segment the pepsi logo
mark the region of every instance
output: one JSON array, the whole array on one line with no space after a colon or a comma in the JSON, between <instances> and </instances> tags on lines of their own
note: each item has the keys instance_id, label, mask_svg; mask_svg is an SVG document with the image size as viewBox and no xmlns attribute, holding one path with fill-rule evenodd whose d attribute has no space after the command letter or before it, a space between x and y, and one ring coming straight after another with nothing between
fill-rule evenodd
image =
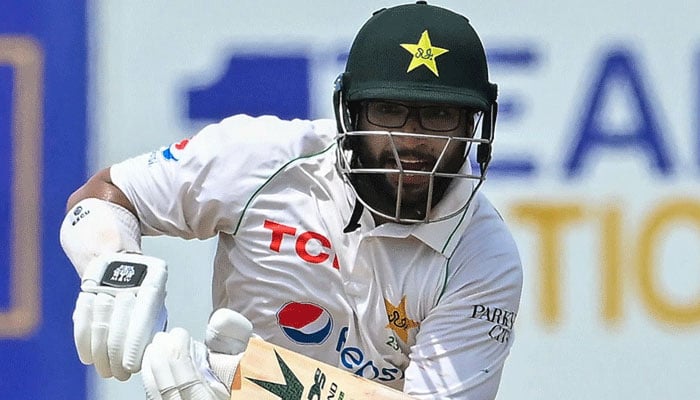
<instances>
[{"instance_id":1,"label":"pepsi logo","mask_svg":"<svg viewBox=\"0 0 700 400\"><path fill-rule=\"evenodd\" d=\"M167 160L179 161L177 153L185 149L185 148L189 142L189 139L184 139L179 142L173 144L169 147L164 149L162 152L163 157Z\"/></svg>"},{"instance_id":2,"label":"pepsi logo","mask_svg":"<svg viewBox=\"0 0 700 400\"><path fill-rule=\"evenodd\" d=\"M310 303L288 302L277 312L277 316L278 324L289 339L296 343L307 345L308 344L318 344L322 343L329 337L332 330L333 322L332 318L329 312L316 304Z\"/></svg>"}]
</instances>

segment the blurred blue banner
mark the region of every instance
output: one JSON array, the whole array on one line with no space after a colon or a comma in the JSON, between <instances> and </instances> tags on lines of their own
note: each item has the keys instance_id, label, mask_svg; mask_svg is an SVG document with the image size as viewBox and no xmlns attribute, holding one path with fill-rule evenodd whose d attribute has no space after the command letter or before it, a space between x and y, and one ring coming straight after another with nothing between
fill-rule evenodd
<instances>
[{"instance_id":1,"label":"blurred blue banner","mask_svg":"<svg viewBox=\"0 0 700 400\"><path fill-rule=\"evenodd\" d=\"M86 6L84 1L42 1L4 0L0 14L0 217L3 222L0 229L0 358L0 398L5 399L86 399L86 368L79 363L72 341L71 314L79 283L76 274L60 248L58 234L67 196L85 179L86 109L86 45L85 20Z\"/></svg>"}]
</instances>

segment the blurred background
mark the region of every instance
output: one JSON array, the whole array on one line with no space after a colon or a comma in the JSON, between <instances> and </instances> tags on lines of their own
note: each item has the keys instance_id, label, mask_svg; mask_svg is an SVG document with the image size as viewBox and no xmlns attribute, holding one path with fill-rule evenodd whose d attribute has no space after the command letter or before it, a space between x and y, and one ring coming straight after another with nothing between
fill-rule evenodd
<instances>
[{"instance_id":1,"label":"blurred background","mask_svg":"<svg viewBox=\"0 0 700 400\"><path fill-rule=\"evenodd\" d=\"M700 30L697 21L700 5L685 1L570 0L525 2L444 0L430 2L467 15L482 38L489 58L492 79L500 89L494 161L484 191L493 199L516 236L524 263L525 282L513 349L504 373L498 399L700 399L696 368L700 359ZM150 151L193 135L206 124L235 113L266 114L304 118L330 118L332 82L343 67L352 37L373 11L397 2L357 0L351 2L247 0L59 1L0 0L0 219L0 387L1 399L144 399L139 375L126 382L103 380L79 363L72 342L71 314L79 280L57 242L67 196L93 172L129 156ZM147 238L144 251L168 260L170 267L169 294L170 326L183 326L200 339L210 311L210 284L214 242Z\"/></svg>"}]
</instances>

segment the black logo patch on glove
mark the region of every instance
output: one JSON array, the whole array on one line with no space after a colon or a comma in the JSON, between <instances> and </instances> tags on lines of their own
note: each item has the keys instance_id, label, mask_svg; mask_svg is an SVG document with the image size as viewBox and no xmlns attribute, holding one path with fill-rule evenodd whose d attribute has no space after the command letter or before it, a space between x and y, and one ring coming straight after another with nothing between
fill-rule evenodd
<instances>
[{"instance_id":1,"label":"black logo patch on glove","mask_svg":"<svg viewBox=\"0 0 700 400\"><path fill-rule=\"evenodd\" d=\"M139 263L132 263L121 261L114 261L109 264L106 269L101 281L101 285L105 286L121 288L127 288L139 286L142 282L147 272L147 266Z\"/></svg>"}]
</instances>

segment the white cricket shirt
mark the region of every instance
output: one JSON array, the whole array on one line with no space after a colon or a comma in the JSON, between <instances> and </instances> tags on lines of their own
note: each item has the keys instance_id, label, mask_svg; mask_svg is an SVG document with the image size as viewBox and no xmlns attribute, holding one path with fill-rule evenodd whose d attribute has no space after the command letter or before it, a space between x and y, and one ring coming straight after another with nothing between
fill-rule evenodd
<instances>
[{"instance_id":1,"label":"white cricket shirt","mask_svg":"<svg viewBox=\"0 0 700 400\"><path fill-rule=\"evenodd\" d=\"M266 340L399 389L419 398L487 399L495 396L505 360L514 341L513 326L518 310L523 275L516 245L500 216L483 195L477 195L467 211L441 223L406 225L388 223L375 227L370 213L364 209L357 230L344 234L356 199L334 167L336 126L333 120L307 121L237 115L207 127L193 137L154 152L130 159L111 167L112 180L135 205L144 235L166 235L205 239L218 235L213 284L213 308L227 307L242 313L253 323L255 332ZM437 207L451 207L470 192L452 187Z\"/></svg>"}]
</instances>

